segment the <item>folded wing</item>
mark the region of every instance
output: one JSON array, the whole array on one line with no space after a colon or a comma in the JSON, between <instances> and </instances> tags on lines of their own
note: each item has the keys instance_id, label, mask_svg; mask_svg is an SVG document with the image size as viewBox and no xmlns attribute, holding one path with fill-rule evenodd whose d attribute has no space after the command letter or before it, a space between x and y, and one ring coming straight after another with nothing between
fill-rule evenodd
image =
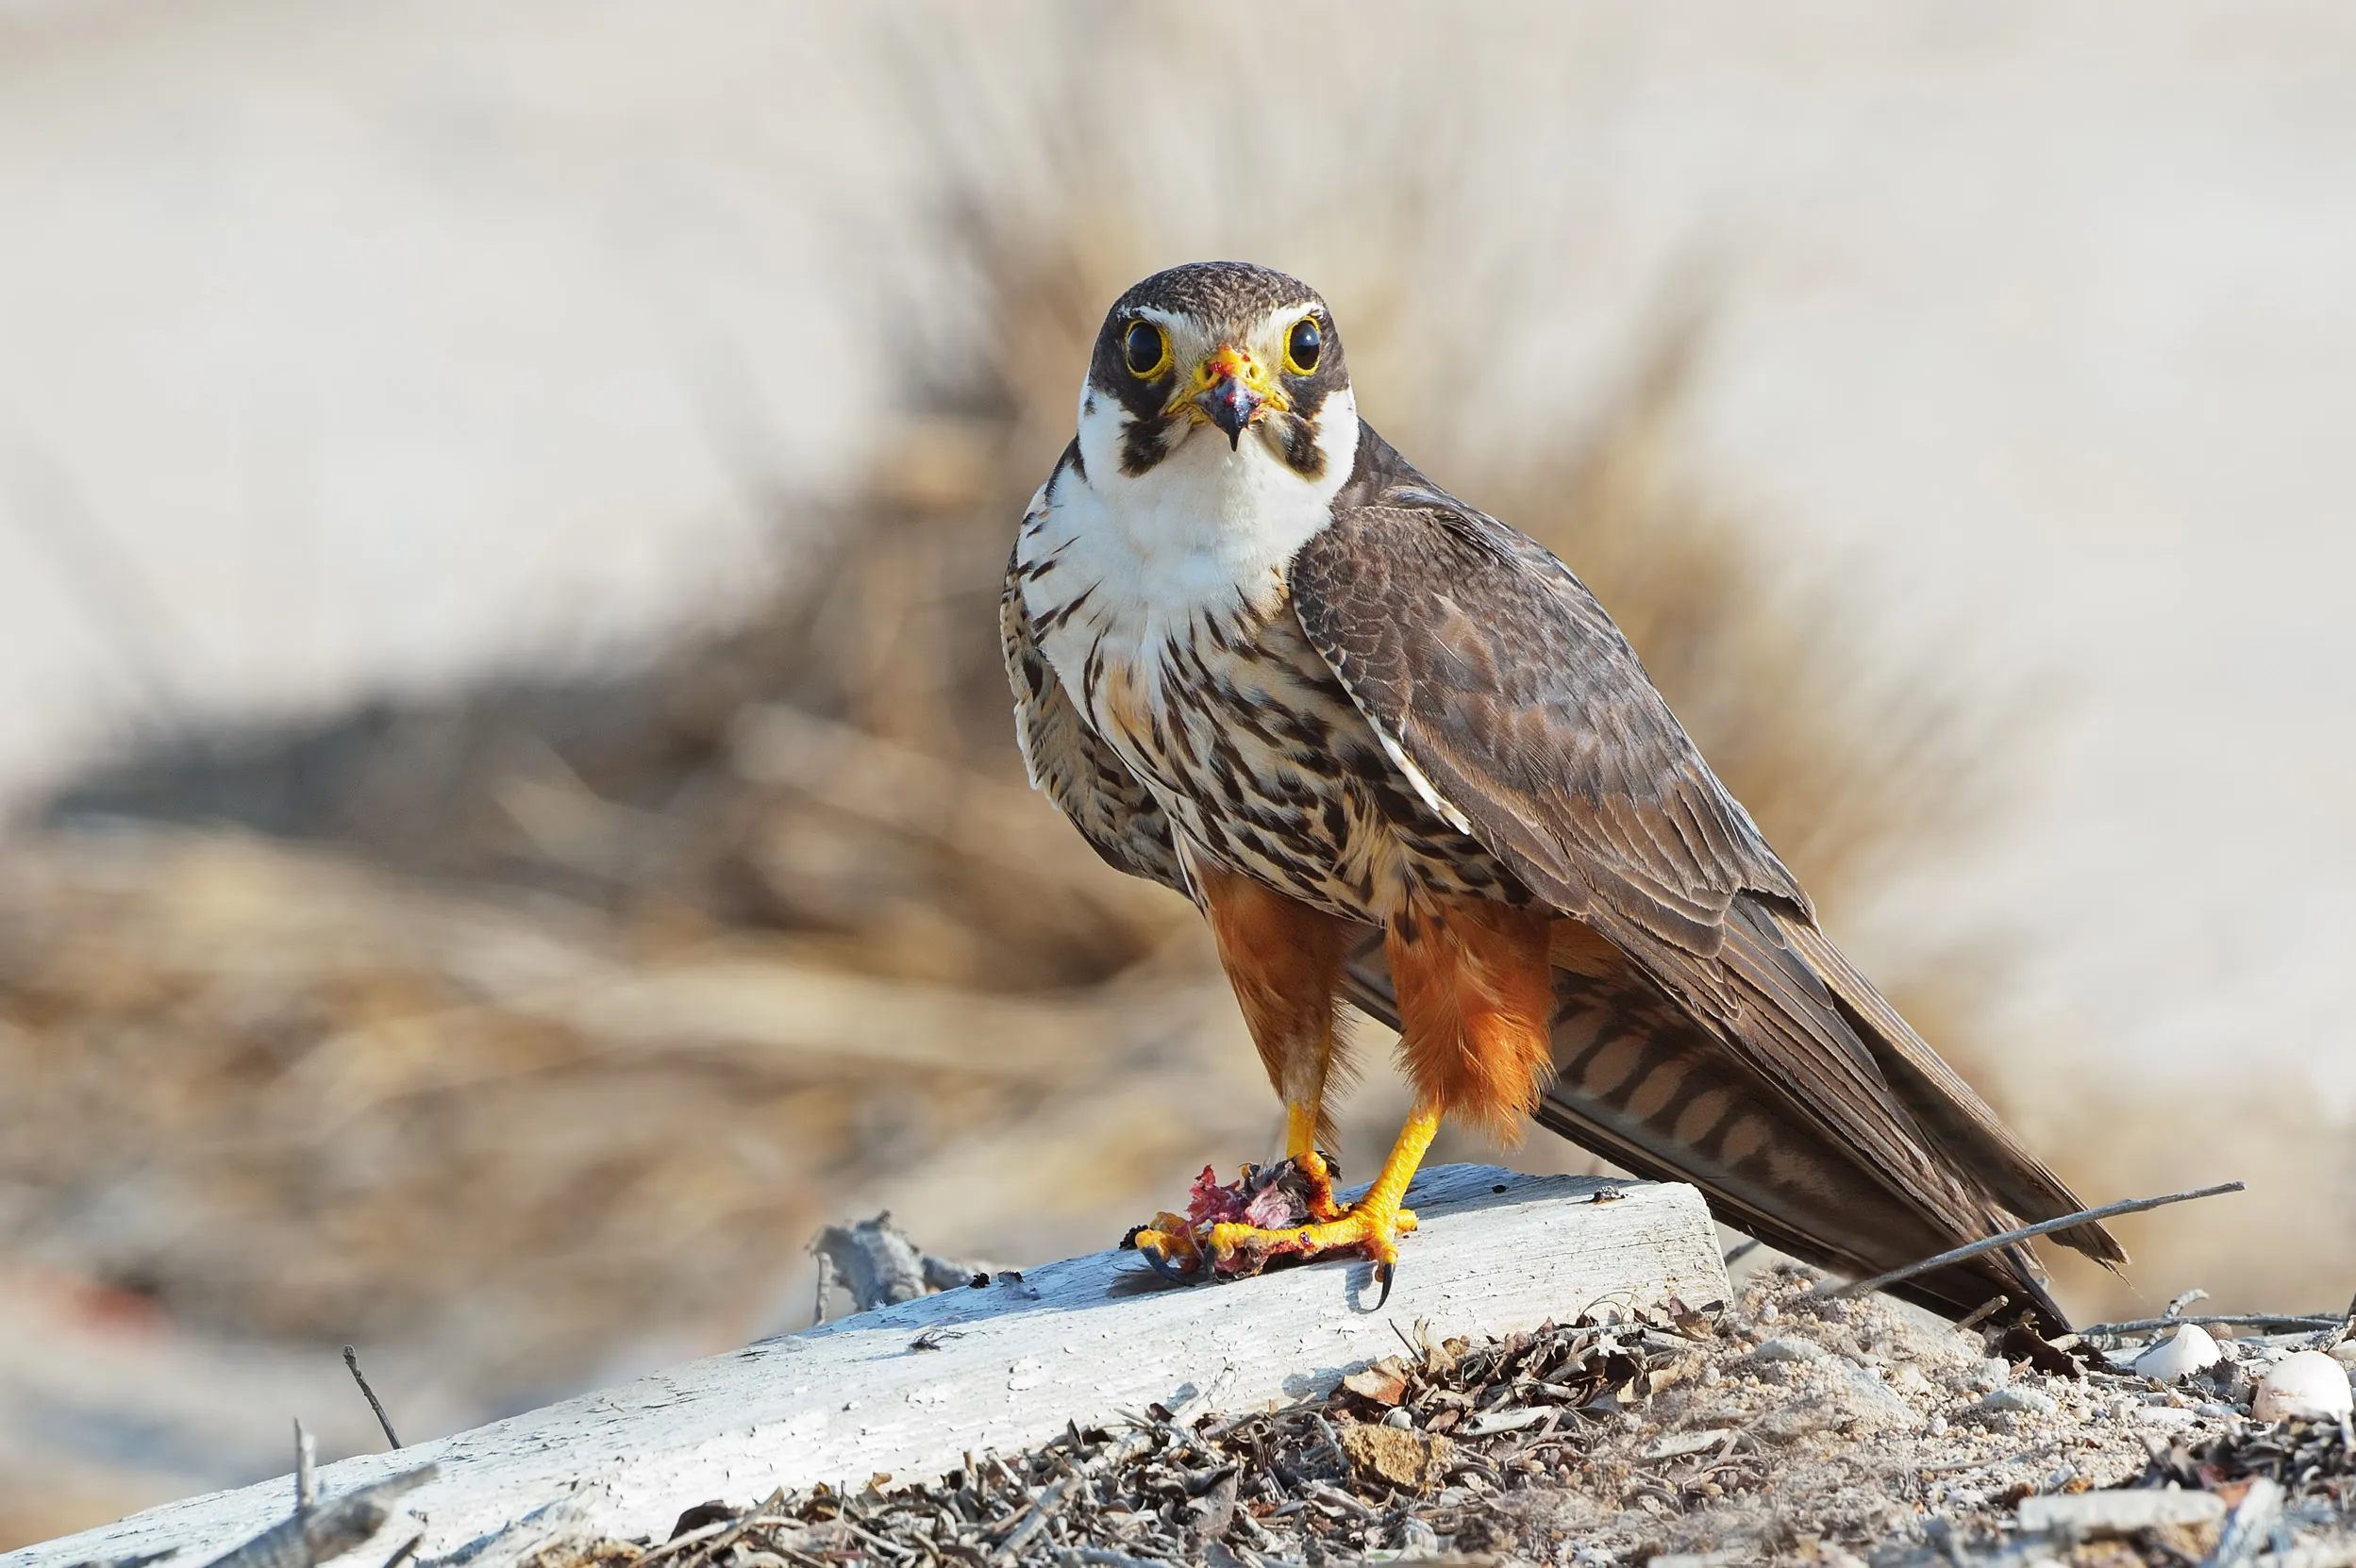
<instances>
[{"instance_id":1,"label":"folded wing","mask_svg":"<svg viewBox=\"0 0 2356 1568\"><path fill-rule=\"evenodd\" d=\"M1699 756L1610 618L1565 567L1533 542L1445 496L1392 458L1389 483L1368 485L1295 560L1294 605L1312 642L1418 788L1574 924L1558 944L1557 1081L1540 1119L1635 1171L1696 1180L1730 1222L1796 1254L1848 1271L1879 1270L2080 1207L1817 930L1807 895ZM2060 1319L2017 1257L1915 1291L1951 1312L1976 1307L1995 1284ZM1353 976L1362 1004L1382 1014L1388 994L1378 954ZM2098 1225L2059 1238L2106 1262L2124 1256Z\"/></svg>"}]
</instances>

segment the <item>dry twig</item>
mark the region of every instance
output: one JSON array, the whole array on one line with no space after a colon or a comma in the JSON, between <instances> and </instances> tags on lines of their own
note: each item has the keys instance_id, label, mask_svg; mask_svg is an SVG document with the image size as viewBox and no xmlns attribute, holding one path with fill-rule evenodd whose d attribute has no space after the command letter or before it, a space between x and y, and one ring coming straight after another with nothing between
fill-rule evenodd
<instances>
[{"instance_id":1,"label":"dry twig","mask_svg":"<svg viewBox=\"0 0 2356 1568\"><path fill-rule=\"evenodd\" d=\"M365 1377L358 1364L355 1345L346 1344L343 1348L343 1358L352 1376L368 1402L386 1438L390 1448L396 1449L402 1446L383 1405Z\"/></svg>"},{"instance_id":2,"label":"dry twig","mask_svg":"<svg viewBox=\"0 0 2356 1568\"><path fill-rule=\"evenodd\" d=\"M367 1543L390 1517L390 1502L433 1477L438 1467L428 1464L356 1490L331 1501L293 1513L290 1518L215 1560L206 1568L311 1568Z\"/></svg>"},{"instance_id":3,"label":"dry twig","mask_svg":"<svg viewBox=\"0 0 2356 1568\"><path fill-rule=\"evenodd\" d=\"M2237 1180L2204 1189L2147 1198L2129 1200L2081 1210L2032 1225L2021 1226L1917 1261L1896 1270L1827 1291L1819 1287L1818 1293L1835 1300L1862 1295L1932 1270L2014 1243L2103 1219L2244 1190L2245 1184Z\"/></svg>"}]
</instances>

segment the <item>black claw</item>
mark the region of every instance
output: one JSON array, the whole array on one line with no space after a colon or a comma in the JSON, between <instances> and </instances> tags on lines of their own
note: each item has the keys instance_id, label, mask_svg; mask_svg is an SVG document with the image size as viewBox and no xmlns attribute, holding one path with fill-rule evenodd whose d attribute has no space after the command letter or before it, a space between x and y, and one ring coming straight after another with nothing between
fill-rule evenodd
<instances>
[{"instance_id":1,"label":"black claw","mask_svg":"<svg viewBox=\"0 0 2356 1568\"><path fill-rule=\"evenodd\" d=\"M1153 1271L1165 1279L1181 1284L1188 1283L1191 1277L1189 1274L1181 1271L1161 1255L1156 1247L1141 1245L1135 1249Z\"/></svg>"},{"instance_id":2,"label":"black claw","mask_svg":"<svg viewBox=\"0 0 2356 1568\"><path fill-rule=\"evenodd\" d=\"M1376 1312L1382 1310L1391 1294L1395 1276L1395 1263L1379 1261L1377 1265L1376 1273L1381 1287L1380 1294L1373 1309Z\"/></svg>"}]
</instances>

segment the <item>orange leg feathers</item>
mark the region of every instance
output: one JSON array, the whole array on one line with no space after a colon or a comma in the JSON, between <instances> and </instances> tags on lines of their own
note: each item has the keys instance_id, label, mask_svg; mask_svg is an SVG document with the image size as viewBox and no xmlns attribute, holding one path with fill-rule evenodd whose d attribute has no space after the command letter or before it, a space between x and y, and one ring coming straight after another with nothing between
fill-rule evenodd
<instances>
[{"instance_id":1,"label":"orange leg feathers","mask_svg":"<svg viewBox=\"0 0 2356 1568\"><path fill-rule=\"evenodd\" d=\"M1536 1106L1551 1053L1552 972L1549 955L1551 914L1473 899L1418 901L1395 919L1386 934L1386 955L1400 1009L1402 1059L1422 1099L1446 1114L1476 1123L1502 1142L1518 1142L1525 1119Z\"/></svg>"},{"instance_id":2,"label":"orange leg feathers","mask_svg":"<svg viewBox=\"0 0 2356 1568\"><path fill-rule=\"evenodd\" d=\"M1286 1106L1287 1153L1320 1188L1325 1218L1333 1213L1329 1176L1318 1148L1320 1139L1330 1144L1333 1126L1324 1100L1329 1081L1347 1078L1346 1044L1338 1031L1338 999L1343 972L1362 928L1281 894L1248 876L1198 864L1191 868L1226 972L1272 1085Z\"/></svg>"},{"instance_id":3,"label":"orange leg feathers","mask_svg":"<svg viewBox=\"0 0 2356 1568\"><path fill-rule=\"evenodd\" d=\"M1336 1004L1343 968L1362 928L1310 908L1241 875L1197 866L1194 875L1224 964L1266 1071L1287 1108L1287 1154L1309 1185L1307 1223L1280 1230L1228 1220L1198 1225L1166 1213L1134 1241L1154 1264L1247 1272L1272 1255L1358 1250L1383 1267L1386 1297L1398 1238L1416 1225L1401 1201L1445 1115L1459 1115L1510 1140L1535 1104L1547 1061L1553 997L1547 915L1473 899L1420 900L1392 923L1385 943L1402 1017L1401 1059L1417 1091L1417 1104L1370 1189L1347 1212L1338 1210L1317 1140L1332 1130L1323 1101L1328 1082L1346 1066L1338 1056Z\"/></svg>"}]
</instances>

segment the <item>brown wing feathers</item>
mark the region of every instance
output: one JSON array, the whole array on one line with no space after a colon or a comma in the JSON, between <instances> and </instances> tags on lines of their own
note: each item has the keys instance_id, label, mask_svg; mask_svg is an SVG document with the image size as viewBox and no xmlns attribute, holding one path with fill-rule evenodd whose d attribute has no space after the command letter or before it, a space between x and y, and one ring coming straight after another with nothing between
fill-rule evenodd
<instances>
[{"instance_id":1,"label":"brown wing feathers","mask_svg":"<svg viewBox=\"0 0 2356 1568\"><path fill-rule=\"evenodd\" d=\"M1699 756L1593 595L1542 546L1440 494L1369 432L1353 500L1296 558L1291 582L1298 618L1354 701L1480 841L1546 900L1594 928L1627 963L1558 967L1557 1084L1540 1119L1637 1170L1695 1178L1732 1222L1804 1258L1875 1272L2080 1206L1818 931L1805 893ZM1913 1293L1957 1312L2001 1289L2061 1321L2020 1259L1992 1257L1917 1284ZM1696 1105L1718 1093L1759 1142L1742 1159L1712 1156ZM2124 1258L2107 1233L2090 1225L2061 1238L2106 1262ZM1382 1012L1381 978L1360 966L1353 974L1361 1003Z\"/></svg>"},{"instance_id":2,"label":"brown wing feathers","mask_svg":"<svg viewBox=\"0 0 2356 1568\"><path fill-rule=\"evenodd\" d=\"M2034 1219L2070 1212L2081 1206L2074 1194L2004 1127L1988 1106L1919 1036L1830 942L1811 926L1778 917L1786 938L1825 979L1860 1037L1873 1045L1878 1065L1907 1109L1939 1145L1953 1151L1979 1182L2012 1214ZM2126 1263L2128 1255L2101 1226L2090 1225L2057 1233L2055 1240L2108 1265Z\"/></svg>"}]
</instances>

